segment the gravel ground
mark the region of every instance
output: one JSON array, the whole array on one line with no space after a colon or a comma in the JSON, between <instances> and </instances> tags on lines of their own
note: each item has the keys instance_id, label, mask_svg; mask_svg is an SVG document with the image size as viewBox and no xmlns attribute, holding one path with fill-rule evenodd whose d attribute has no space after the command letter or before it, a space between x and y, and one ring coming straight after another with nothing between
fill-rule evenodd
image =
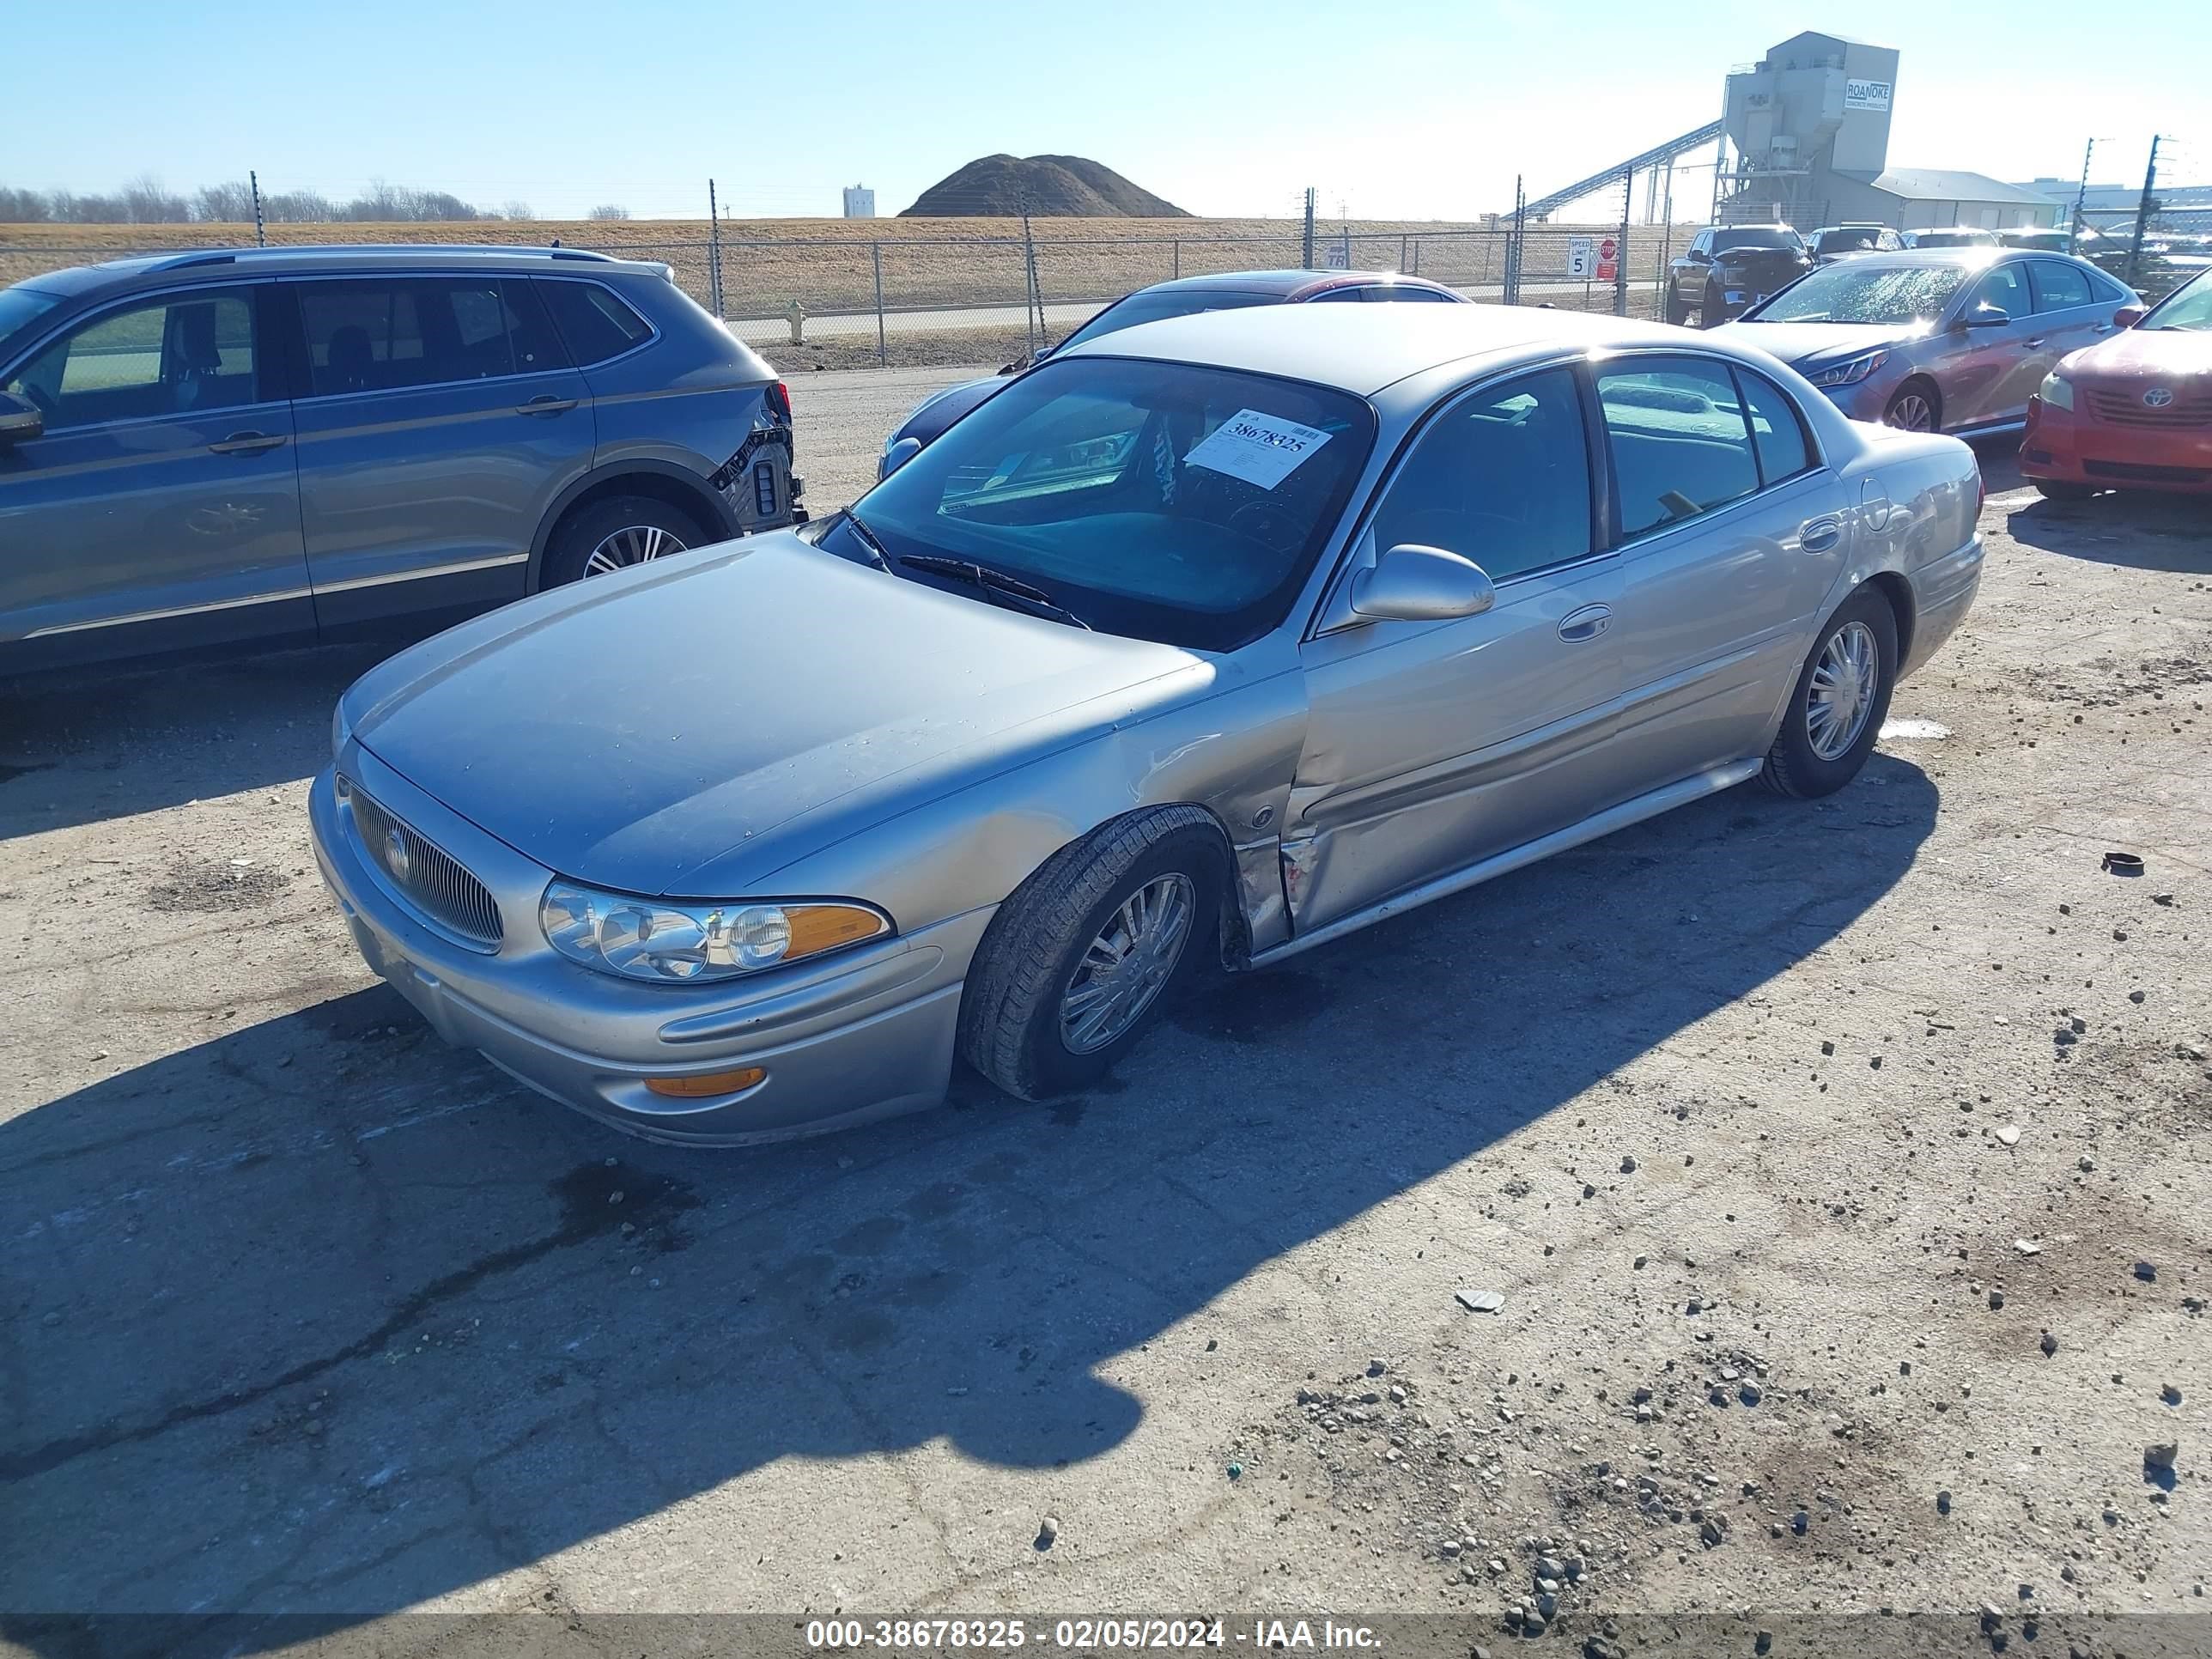
<instances>
[{"instance_id":1,"label":"gravel ground","mask_svg":"<svg viewBox=\"0 0 2212 1659\"><path fill-rule=\"evenodd\" d=\"M372 658L339 651L0 690L0 1056L2 1634L44 1654L82 1651L65 1612L311 1611L336 1633L394 1608L536 1610L548 1634L621 1612L1347 1609L1464 1614L1478 1643L1543 1621L1604 1653L1609 1614L1981 1608L1997 1637L2083 1613L2205 1610L2208 1361L2212 806L2212 535L2200 503L2039 501L1992 451L1989 577L1964 632L1899 696L1881 753L1850 791L1810 805L1734 791L1193 1000L1091 1096L1029 1107L963 1078L949 1108L852 1134L740 1156L642 1147L545 1103L439 1042L362 968L312 869L302 804L337 691ZM817 509L866 480L882 432L942 372L797 382ZM2142 854L2143 877L2103 874L2106 848ZM269 1648L273 1627L243 1624L224 1650Z\"/></svg>"}]
</instances>

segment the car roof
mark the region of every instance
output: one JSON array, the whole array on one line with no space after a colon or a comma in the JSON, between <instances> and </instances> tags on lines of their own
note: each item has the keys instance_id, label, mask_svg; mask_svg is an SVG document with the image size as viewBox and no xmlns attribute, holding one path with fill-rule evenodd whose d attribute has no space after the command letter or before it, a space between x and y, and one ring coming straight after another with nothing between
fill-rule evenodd
<instances>
[{"instance_id":1,"label":"car roof","mask_svg":"<svg viewBox=\"0 0 2212 1659\"><path fill-rule=\"evenodd\" d=\"M582 266L605 272L658 273L665 268L652 262L622 260L591 250L487 245L425 244L381 244L185 250L130 258L42 273L20 284L57 295L75 295L110 286L129 286L179 272L289 274L398 269L574 270Z\"/></svg>"},{"instance_id":2,"label":"car roof","mask_svg":"<svg viewBox=\"0 0 2212 1659\"><path fill-rule=\"evenodd\" d=\"M1431 280L1389 270L1315 270L1289 268L1196 275L1152 284L1140 293L1225 292L1268 295L1287 299L1304 290L1319 291L1352 286L1406 285L1459 296L1454 289Z\"/></svg>"},{"instance_id":3,"label":"car roof","mask_svg":"<svg viewBox=\"0 0 2212 1659\"><path fill-rule=\"evenodd\" d=\"M1322 384L1367 398L1413 374L1476 356L1533 355L1547 344L1586 348L1660 344L1692 350L1735 350L1662 325L1541 307L1483 305L1267 307L1212 312L1134 325L1062 351L1054 362L1085 356L1149 358L1267 374Z\"/></svg>"}]
</instances>

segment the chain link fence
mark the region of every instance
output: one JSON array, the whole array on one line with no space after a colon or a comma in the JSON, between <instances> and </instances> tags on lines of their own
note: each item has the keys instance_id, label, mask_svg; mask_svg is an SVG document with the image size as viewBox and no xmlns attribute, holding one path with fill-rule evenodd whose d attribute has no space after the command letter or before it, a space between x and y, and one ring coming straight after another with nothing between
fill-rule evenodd
<instances>
[{"instance_id":1,"label":"chain link fence","mask_svg":"<svg viewBox=\"0 0 2212 1659\"><path fill-rule=\"evenodd\" d=\"M1005 233L864 234L856 222L842 235L769 240L713 234L665 239L571 234L561 245L664 264L684 289L784 369L1010 362L1071 332L1102 307L1134 289L1178 277L1262 269L1401 272L1441 283L1475 301L1654 316L1666 259L1693 234L1695 227L1594 228L1529 225L1517 237L1510 219L1497 228L1364 229L1279 221L1227 234L1152 229L1097 235L1024 234L1020 221L1006 222ZM57 239L0 244L0 283L85 262L239 245L232 227L187 228L134 246L125 227L95 241ZM508 226L505 246L544 246L544 240ZM1609 238L1617 244L1611 270L1591 262ZM494 225L470 226L473 240L490 240Z\"/></svg>"}]
</instances>

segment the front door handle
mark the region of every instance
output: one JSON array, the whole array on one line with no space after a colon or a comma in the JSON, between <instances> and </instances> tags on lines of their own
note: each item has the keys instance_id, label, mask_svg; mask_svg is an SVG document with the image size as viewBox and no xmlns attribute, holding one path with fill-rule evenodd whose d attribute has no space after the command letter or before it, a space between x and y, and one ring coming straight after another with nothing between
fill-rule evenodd
<instances>
[{"instance_id":1,"label":"front door handle","mask_svg":"<svg viewBox=\"0 0 2212 1659\"><path fill-rule=\"evenodd\" d=\"M1576 609L1562 619L1558 627L1559 637L1569 642L1583 642L1598 637L1608 629L1612 613L1609 607L1602 604L1593 604Z\"/></svg>"},{"instance_id":2,"label":"front door handle","mask_svg":"<svg viewBox=\"0 0 2212 1659\"><path fill-rule=\"evenodd\" d=\"M2034 349L2042 348L2045 343L2045 338L2042 337L2038 337L2027 340L2025 343L2027 349Z\"/></svg>"},{"instance_id":3,"label":"front door handle","mask_svg":"<svg viewBox=\"0 0 2212 1659\"><path fill-rule=\"evenodd\" d=\"M261 453L279 447L287 441L282 434L265 434L253 430L241 430L208 446L210 452L226 454Z\"/></svg>"},{"instance_id":4,"label":"front door handle","mask_svg":"<svg viewBox=\"0 0 2212 1659\"><path fill-rule=\"evenodd\" d=\"M516 408L519 413L533 416L546 416L560 414L576 406L580 399L574 398L563 398L547 395L534 398Z\"/></svg>"},{"instance_id":5,"label":"front door handle","mask_svg":"<svg viewBox=\"0 0 2212 1659\"><path fill-rule=\"evenodd\" d=\"M1822 553L1835 548L1842 535L1840 521L1833 519L1820 519L1809 522L1802 528L1800 544L1806 552Z\"/></svg>"}]
</instances>

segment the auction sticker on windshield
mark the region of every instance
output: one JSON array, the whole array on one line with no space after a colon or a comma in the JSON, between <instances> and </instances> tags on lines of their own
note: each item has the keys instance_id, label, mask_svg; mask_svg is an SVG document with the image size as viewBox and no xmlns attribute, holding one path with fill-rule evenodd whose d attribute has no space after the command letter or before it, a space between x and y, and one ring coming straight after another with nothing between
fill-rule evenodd
<instances>
[{"instance_id":1,"label":"auction sticker on windshield","mask_svg":"<svg viewBox=\"0 0 2212 1659\"><path fill-rule=\"evenodd\" d=\"M1329 433L1248 408L1239 410L1185 455L1185 463L1223 473L1271 490L1329 439Z\"/></svg>"}]
</instances>

